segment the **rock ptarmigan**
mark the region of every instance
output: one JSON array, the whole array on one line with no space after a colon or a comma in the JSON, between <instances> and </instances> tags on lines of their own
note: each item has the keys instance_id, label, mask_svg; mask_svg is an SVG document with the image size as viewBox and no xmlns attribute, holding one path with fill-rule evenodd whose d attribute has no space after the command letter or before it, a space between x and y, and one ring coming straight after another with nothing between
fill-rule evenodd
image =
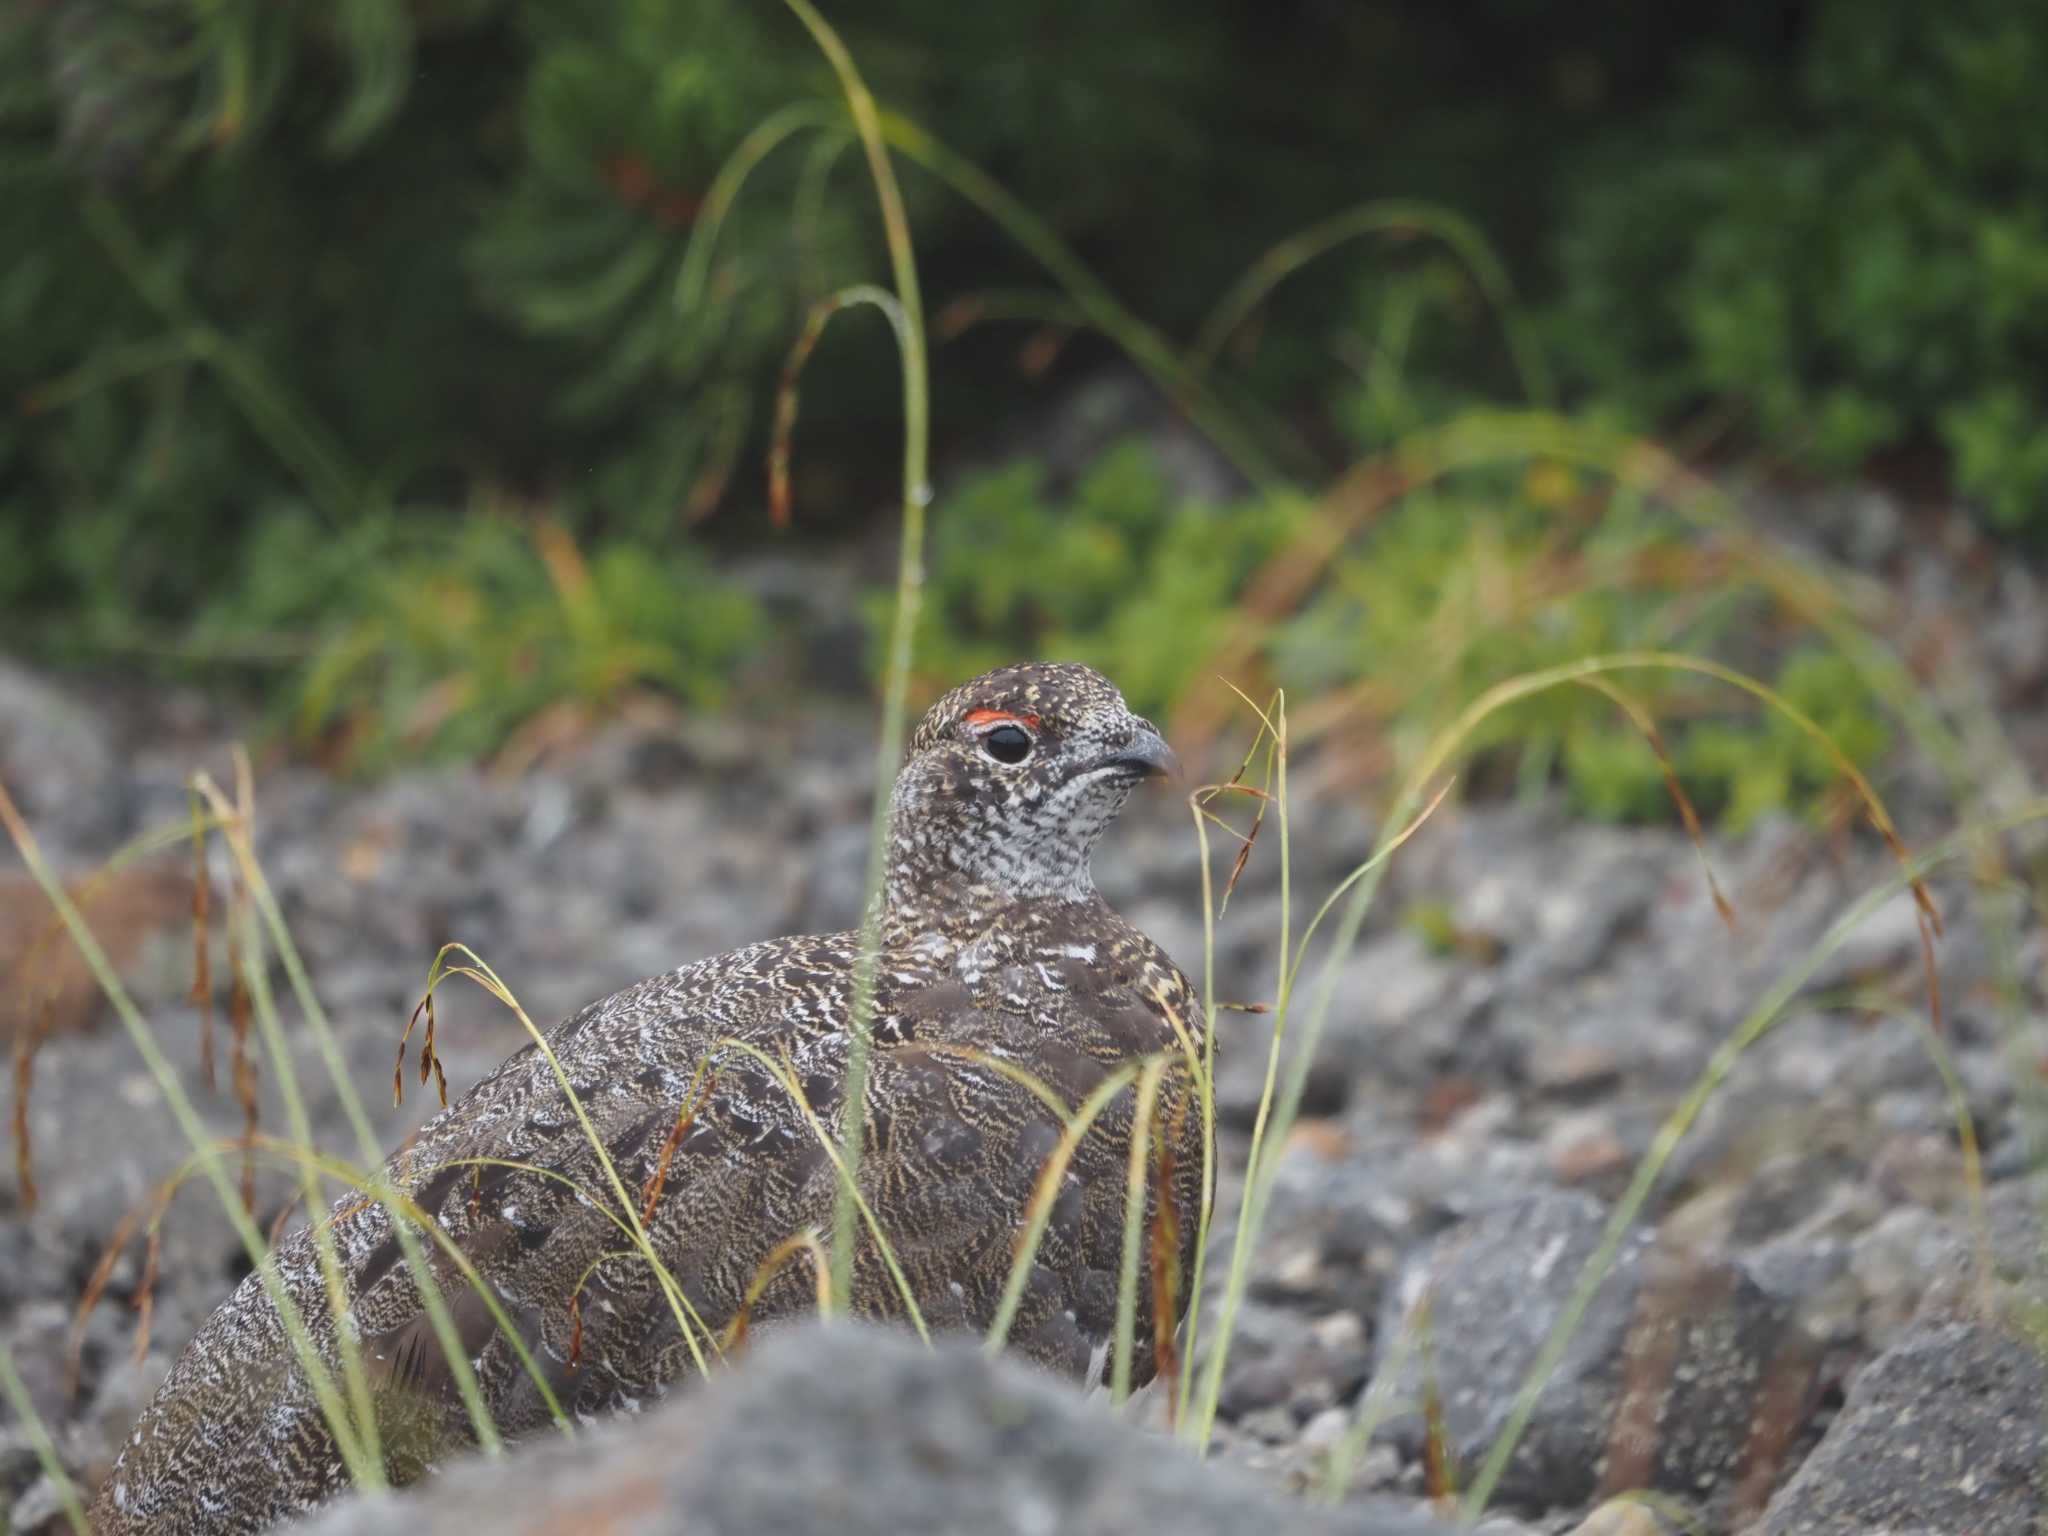
<instances>
[{"instance_id":1,"label":"rock ptarmigan","mask_svg":"<svg viewBox=\"0 0 2048 1536\"><path fill-rule=\"evenodd\" d=\"M1090 878L1091 851L1141 779L1171 768L1168 746L1100 674L1077 664L1038 664L994 670L941 698L917 728L892 793L859 1183L930 1326L984 1330L995 1316L1038 1176L1061 1138L1061 1120L1031 1086L989 1063L1010 1062L1074 1107L1121 1064L1180 1050L1181 1028L1200 1039L1194 989L1168 956L1109 908ZM784 1063L823 1125L837 1127L846 1079L858 932L761 942L639 983L580 1010L546 1037L634 1200L668 1159L647 1233L689 1306L680 1307L621 1233L611 1186L549 1062L529 1045L431 1120L386 1165L388 1176L468 1255L566 1411L579 1420L649 1404L712 1357L774 1249L805 1229L829 1242L838 1173L787 1084L735 1041ZM120 1455L91 1512L99 1533L251 1533L317 1505L347 1485L347 1472L275 1308L252 1273L188 1345ZM1081 1140L1059 1188L1008 1338L1011 1348L1095 1384L1109 1380L1136 1093L1124 1088ZM346 1322L367 1364L389 1476L401 1483L473 1443L473 1432L384 1206L350 1198L329 1217L345 1276ZM422 1237L499 1430L512 1437L552 1423L542 1395L478 1291ZM1168 1075L1157 1111L1183 1272L1191 1256L1200 1174L1200 1126L1181 1073ZM307 1229L276 1250L277 1271L333 1370L336 1331ZM870 1317L902 1317L902 1293L864 1229L852 1256L852 1309ZM785 1262L745 1314L759 1325L816 1307L812 1257ZM1154 1374L1151 1283L1141 1275L1132 1380Z\"/></svg>"}]
</instances>

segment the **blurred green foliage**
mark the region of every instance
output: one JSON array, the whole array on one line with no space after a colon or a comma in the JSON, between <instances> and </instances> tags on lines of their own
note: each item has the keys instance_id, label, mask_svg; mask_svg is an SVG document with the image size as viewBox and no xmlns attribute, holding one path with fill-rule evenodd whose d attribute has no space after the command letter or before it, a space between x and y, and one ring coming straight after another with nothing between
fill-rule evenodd
<instances>
[{"instance_id":1,"label":"blurred green foliage","mask_svg":"<svg viewBox=\"0 0 2048 1536\"><path fill-rule=\"evenodd\" d=\"M275 515L256 529L244 557L266 578L212 605L195 626L198 643L231 646L253 618L277 633L306 636L305 662L289 701L291 730L346 771L376 770L406 757L482 758L551 705L579 708L591 719L637 688L657 687L699 706L722 702L726 677L762 641L762 615L748 594L717 581L701 559L687 551L661 558L626 540L606 543L586 557L558 524L490 507L457 519L408 524L392 518L366 520L346 540L334 540L312 516Z\"/></svg>"},{"instance_id":2,"label":"blurred green foliage","mask_svg":"<svg viewBox=\"0 0 2048 1536\"><path fill-rule=\"evenodd\" d=\"M1563 285L1550 333L1581 374L1649 424L1708 398L1734 398L1747 406L1754 434L1830 469L1853 469L1877 451L1932 438L1947 450L1955 483L2009 528L2048 526L2048 113L2039 111L2039 83L2048 76L2048 14L2038 4L1980 0L1931 7L1906 0L1822 0L1809 7L1800 47L1777 61L1718 50L1695 61L1675 98L1641 125L1639 142L1609 145L1575 168L1556 239Z\"/></svg>"},{"instance_id":3,"label":"blurred green foliage","mask_svg":"<svg viewBox=\"0 0 2048 1536\"><path fill-rule=\"evenodd\" d=\"M1408 495L1345 549L1272 638L1273 670L1302 701L1330 700L1355 689L1355 707L1318 728L1359 744L1389 738L1410 758L1487 689L1503 680L1599 653L1660 648L1735 657L1765 673L1783 699L1815 721L1854 763L1869 765L1888 751L1892 736L1868 687L1844 658L1819 646L1744 646L1772 606L1763 591L1716 562L1682 522L1637 504L1610 504L1591 520L1567 515L1577 482L1555 473L1464 475L1441 491ZM1033 458L980 472L959 486L933 530L920 649L960 673L1026 654L1085 660L1116 677L1135 708L1162 714L1201 684L1247 590L1266 564L1311 529L1312 509L1280 498L1216 506L1178 501L1149 446L1134 438L1111 449L1058 494ZM1839 764L1809 734L1730 687L1652 671L1615 680L1629 696L1665 721L1661 734L1680 782L1701 812L1739 830L1761 813L1808 801L1839 778ZM1663 819L1673 812L1661 760L1613 700L1589 689L1550 689L1498 713L1474 739L1512 781L1538 789L1557 771L1580 810L1607 820ZM871 594L868 619L877 638L887 624L890 593Z\"/></svg>"},{"instance_id":4,"label":"blurred green foliage","mask_svg":"<svg viewBox=\"0 0 2048 1536\"><path fill-rule=\"evenodd\" d=\"M881 268L873 201L830 74L782 7L757 0L332 0L28 0L0 20L0 496L0 639L55 654L286 667L303 729L348 732L355 760L483 748L557 697L600 703L643 681L702 698L764 632L753 603L715 590L709 551L762 537L756 478L775 372L814 301ZM1346 462L1482 402L1556 395L1648 431L1707 415L1742 422L1741 442L1847 472L1883 450L1938 443L1955 482L2010 528L2048 529L2048 116L2032 109L2048 38L2037 0L1751 0L1649 13L1618 0L1579 5L1048 0L1026 7L844 0L827 7L881 98L1001 182L1165 334L1217 344L1209 375L1227 411L1311 492ZM1509 670L1646 640L1737 650L1760 596L1709 572L1685 592L1622 582L1632 559L1689 548L1684 533L1615 504L1588 516L1510 476L1403 499L1286 618L1278 651L1301 686L1334 691L1389 677L1414 695L1375 703L1386 728L1412 735ZM1300 531L1310 507L1276 492L1217 507L1183 506L1137 448L1064 480L1029 462L973 480L941 509L923 643L953 672L1030 647L1101 660L1150 708L1174 697L1223 631L1252 574ZM798 470L832 482L798 499L814 536L856 536L887 497L899 408L882 329L843 327L806 372ZM1661 780L1606 700L1552 697L1496 727L1524 782L1561 772L1589 810L1652 815ZM934 175L905 176L930 306L1047 285L1033 258ZM1673 731L1673 751L1694 793L1739 818L1818 779L1801 743L1709 709ZM938 354L940 449L1033 403L1012 328L987 323ZM1212 337L1203 318L1259 253L1358 214ZM1741 656L1819 705L1829 657ZM1829 722L1875 752L1874 720L1855 713ZM1064 345L1077 370L1104 355L1085 335ZM475 513L507 502L546 508L544 518Z\"/></svg>"},{"instance_id":5,"label":"blurred green foliage","mask_svg":"<svg viewBox=\"0 0 2048 1536\"><path fill-rule=\"evenodd\" d=\"M1050 494L1045 464L1028 458L970 477L950 496L933 532L917 649L923 656L942 658L948 671L966 675L1031 653L1086 661L1114 676L1135 709L1162 712L1179 697L1200 660L1215 642L1245 579L1300 522L1301 507L1254 499L1227 506L1188 505L1176 497L1149 446L1136 438L1113 447L1082 473L1065 495ZM871 594L867 615L878 656L893 602L893 591Z\"/></svg>"}]
</instances>

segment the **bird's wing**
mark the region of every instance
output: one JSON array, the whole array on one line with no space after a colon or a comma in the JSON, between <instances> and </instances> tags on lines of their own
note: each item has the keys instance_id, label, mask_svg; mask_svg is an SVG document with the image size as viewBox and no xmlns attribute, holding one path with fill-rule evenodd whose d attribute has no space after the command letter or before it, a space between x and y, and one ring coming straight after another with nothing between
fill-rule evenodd
<instances>
[{"instance_id":1,"label":"bird's wing","mask_svg":"<svg viewBox=\"0 0 2048 1536\"><path fill-rule=\"evenodd\" d=\"M843 1014L845 941L831 937L765 944L638 985L581 1011L548 1034L549 1053L529 1046L432 1122L389 1165L393 1177L476 1271L473 1279L437 1242L434 1263L457 1334L507 1432L535 1427L552 1413L536 1375L567 1412L614 1411L711 1361L769 1250L829 1209L832 1172L808 1118L781 1077L790 1070L820 1117L835 1112L841 1037L825 1023ZM435 1417L460 1412L454 1376L385 1210L365 1207L349 1216L351 1316L379 1388Z\"/></svg>"}]
</instances>

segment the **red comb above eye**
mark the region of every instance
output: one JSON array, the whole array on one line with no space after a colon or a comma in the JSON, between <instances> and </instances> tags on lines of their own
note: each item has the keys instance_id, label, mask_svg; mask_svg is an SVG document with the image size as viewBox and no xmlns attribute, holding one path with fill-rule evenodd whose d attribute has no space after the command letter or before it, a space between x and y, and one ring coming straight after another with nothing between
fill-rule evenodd
<instances>
[{"instance_id":1,"label":"red comb above eye","mask_svg":"<svg viewBox=\"0 0 2048 1536\"><path fill-rule=\"evenodd\" d=\"M969 711L963 717L964 724L981 725L997 722L1015 722L1036 730L1040 725L1040 717L1034 714L1019 714L1011 711L983 708Z\"/></svg>"}]
</instances>

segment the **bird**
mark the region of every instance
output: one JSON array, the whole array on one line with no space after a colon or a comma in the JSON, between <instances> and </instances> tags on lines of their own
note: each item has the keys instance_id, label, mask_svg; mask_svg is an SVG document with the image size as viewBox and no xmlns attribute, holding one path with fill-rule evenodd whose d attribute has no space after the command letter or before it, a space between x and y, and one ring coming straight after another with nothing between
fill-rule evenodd
<instances>
[{"instance_id":1,"label":"bird","mask_svg":"<svg viewBox=\"0 0 2048 1536\"><path fill-rule=\"evenodd\" d=\"M1185 1303L1185 1287L1159 1287L1175 1316L1155 1319L1154 1275L1190 1270L1202 1186L1201 1115L1189 1108L1204 1058L1197 991L1164 951L1111 908L1090 873L1095 846L1141 781L1178 772L1169 745L1101 673L1078 663L1025 663L988 671L943 695L912 733L890 795L881 879L865 951L862 930L762 941L640 982L577 1010L430 1119L384 1164L384 1176L441 1235L419 1240L496 1429L509 1440L557 1422L537 1376L573 1423L642 1409L740 1351L742 1333L815 1313L843 1176L837 1135L857 1039L864 1064L856 1185L888 1249L857 1223L845 1291L855 1316L902 1323L908 1293L929 1330L990 1329L1024 1233L1042 1216L1042 1236L1017 1297L1006 1347L1095 1388L1112 1381L1120 1270L1140 1097L1131 1066L1158 1061L1143 1209L1151 1262L1137 1284L1130 1381L1147 1383ZM236 1536L309 1512L350 1486L347 1464L259 1268L200 1327L124 1444L90 1511L100 1536L149 1531ZM385 1202L349 1194L326 1215L342 1298L332 1305L310 1226L284 1237L267 1260L336 1380L346 1333L373 1399L386 1478L405 1484L476 1444L476 1431ZM627 1237L618 1195L646 1201L645 1234L669 1279ZM1068 1116L1094 1094L1102 1111L1074 1142Z\"/></svg>"}]
</instances>

